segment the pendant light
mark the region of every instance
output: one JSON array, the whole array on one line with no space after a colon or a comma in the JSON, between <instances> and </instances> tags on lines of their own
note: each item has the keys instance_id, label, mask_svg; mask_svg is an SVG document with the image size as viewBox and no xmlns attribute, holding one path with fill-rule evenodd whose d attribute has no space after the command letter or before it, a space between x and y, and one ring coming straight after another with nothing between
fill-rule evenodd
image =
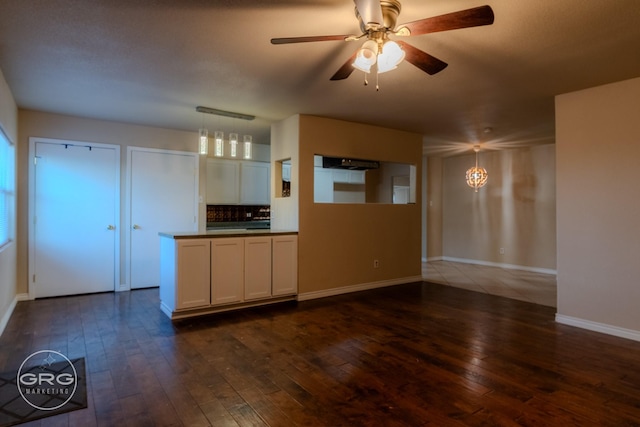
<instances>
[{"instance_id":1,"label":"pendant light","mask_svg":"<svg viewBox=\"0 0 640 427\"><path fill-rule=\"evenodd\" d=\"M199 131L199 154L202 155L207 155L208 153L208 130L205 128L200 128Z\"/></svg>"},{"instance_id":2,"label":"pendant light","mask_svg":"<svg viewBox=\"0 0 640 427\"><path fill-rule=\"evenodd\" d=\"M229 136L230 152L230 156L235 158L236 157L237 157L238 134L236 133L230 133Z\"/></svg>"},{"instance_id":3,"label":"pendant light","mask_svg":"<svg viewBox=\"0 0 640 427\"><path fill-rule=\"evenodd\" d=\"M202 115L202 125L200 129L199 130L198 151L200 155L207 155L208 153L208 131L204 126L204 115Z\"/></svg>"},{"instance_id":4,"label":"pendant light","mask_svg":"<svg viewBox=\"0 0 640 427\"><path fill-rule=\"evenodd\" d=\"M480 150L480 145L474 145L473 150L475 151L476 157L475 166L467 170L466 175L466 180L467 184L477 192L479 188L483 187L486 183L488 178L488 172L483 168L478 166L478 154Z\"/></svg>"},{"instance_id":5,"label":"pendant light","mask_svg":"<svg viewBox=\"0 0 640 427\"><path fill-rule=\"evenodd\" d=\"M244 144L243 151L243 158L246 159L251 159L252 157L252 136L250 135L244 135L243 138L243 146Z\"/></svg>"},{"instance_id":6,"label":"pendant light","mask_svg":"<svg viewBox=\"0 0 640 427\"><path fill-rule=\"evenodd\" d=\"M217 157L222 157L224 154L224 132L220 131L215 131L214 136L214 150L215 148L214 155Z\"/></svg>"}]
</instances>

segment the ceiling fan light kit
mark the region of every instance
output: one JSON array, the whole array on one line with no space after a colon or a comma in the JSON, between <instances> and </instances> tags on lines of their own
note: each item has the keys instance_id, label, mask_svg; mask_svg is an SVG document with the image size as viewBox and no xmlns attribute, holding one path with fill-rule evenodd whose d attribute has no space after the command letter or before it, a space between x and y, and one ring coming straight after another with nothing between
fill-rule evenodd
<instances>
[{"instance_id":1,"label":"ceiling fan light kit","mask_svg":"<svg viewBox=\"0 0 640 427\"><path fill-rule=\"evenodd\" d=\"M366 41L338 70L330 80L340 80L348 78L355 68L369 74L372 69L378 74L395 69L404 59L423 71L431 75L438 73L447 67L446 63L403 41L390 40L390 36L404 37L415 36L436 32L487 25L494 23L494 14L490 6L486 5L419 20L403 24L396 28L396 23L401 10L400 0L354 0L356 14L362 35L342 35L275 38L271 39L272 44L285 44L324 41L350 41L359 40L366 37Z\"/></svg>"}]
</instances>

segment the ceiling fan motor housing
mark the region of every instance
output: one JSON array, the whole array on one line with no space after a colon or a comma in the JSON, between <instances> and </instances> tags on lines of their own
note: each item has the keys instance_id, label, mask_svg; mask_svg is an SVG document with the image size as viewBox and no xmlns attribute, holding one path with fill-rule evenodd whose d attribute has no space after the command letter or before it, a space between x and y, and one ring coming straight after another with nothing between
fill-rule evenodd
<instances>
[{"instance_id":1,"label":"ceiling fan motor housing","mask_svg":"<svg viewBox=\"0 0 640 427\"><path fill-rule=\"evenodd\" d=\"M397 0L380 0L380 4L382 11L383 21L378 27L374 27L364 22L357 8L355 10L356 16L359 22L361 31L366 34L370 30L376 30L385 28L392 30L395 28L397 20L401 10L401 3Z\"/></svg>"}]
</instances>

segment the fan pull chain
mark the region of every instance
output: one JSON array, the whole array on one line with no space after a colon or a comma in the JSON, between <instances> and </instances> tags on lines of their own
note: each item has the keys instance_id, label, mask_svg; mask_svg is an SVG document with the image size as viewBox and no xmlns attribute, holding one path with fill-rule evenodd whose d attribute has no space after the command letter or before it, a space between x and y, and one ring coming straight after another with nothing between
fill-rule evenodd
<instances>
[{"instance_id":1,"label":"fan pull chain","mask_svg":"<svg viewBox=\"0 0 640 427\"><path fill-rule=\"evenodd\" d=\"M364 73L364 86L367 86L368 85L368 81L367 78L368 74L366 73Z\"/></svg>"},{"instance_id":2,"label":"fan pull chain","mask_svg":"<svg viewBox=\"0 0 640 427\"><path fill-rule=\"evenodd\" d=\"M379 78L379 75L376 71L376 91L379 91L379 86L378 82Z\"/></svg>"}]
</instances>

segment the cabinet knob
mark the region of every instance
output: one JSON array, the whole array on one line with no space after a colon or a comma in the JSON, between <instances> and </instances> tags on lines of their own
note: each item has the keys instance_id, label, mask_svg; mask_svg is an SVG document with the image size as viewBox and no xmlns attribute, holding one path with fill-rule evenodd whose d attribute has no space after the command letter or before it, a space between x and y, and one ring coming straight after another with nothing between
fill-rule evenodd
<instances>
[{"instance_id":1,"label":"cabinet knob","mask_svg":"<svg viewBox=\"0 0 640 427\"><path fill-rule=\"evenodd\" d=\"M107 230L115 230L115 226L111 225L108 225Z\"/></svg>"},{"instance_id":2,"label":"cabinet knob","mask_svg":"<svg viewBox=\"0 0 640 427\"><path fill-rule=\"evenodd\" d=\"M139 225L135 224L134 224L132 228L135 230L137 230L141 228Z\"/></svg>"}]
</instances>

